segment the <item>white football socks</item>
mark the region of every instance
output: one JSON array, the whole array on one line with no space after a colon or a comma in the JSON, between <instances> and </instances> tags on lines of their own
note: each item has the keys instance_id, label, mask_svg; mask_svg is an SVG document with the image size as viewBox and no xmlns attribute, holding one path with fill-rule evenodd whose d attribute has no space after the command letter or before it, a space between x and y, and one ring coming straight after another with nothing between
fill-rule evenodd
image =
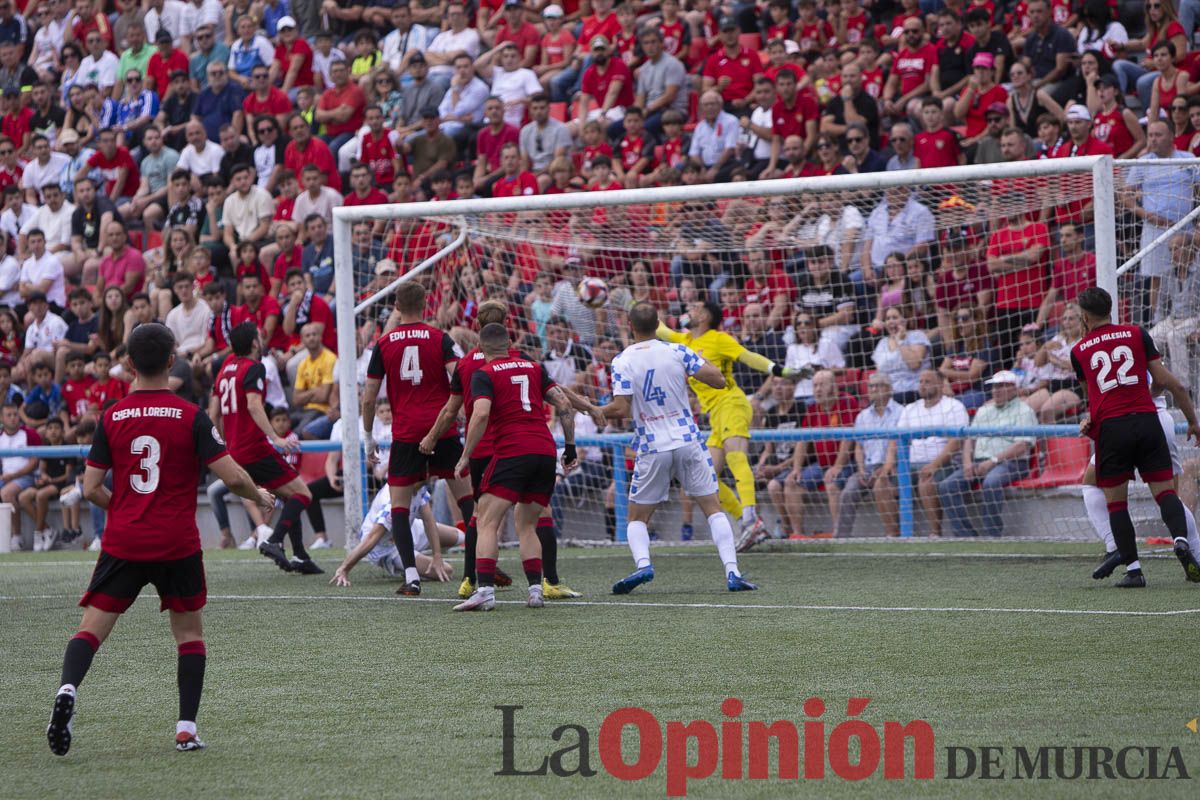
<instances>
[{"instance_id":1,"label":"white football socks","mask_svg":"<svg viewBox=\"0 0 1200 800\"><path fill-rule=\"evenodd\" d=\"M649 535L646 522L630 521L627 525L627 541L638 569L650 566L651 562L649 552Z\"/></svg>"},{"instance_id":2,"label":"white football socks","mask_svg":"<svg viewBox=\"0 0 1200 800\"><path fill-rule=\"evenodd\" d=\"M1187 539L1189 547L1194 557L1200 559L1200 533L1198 533L1196 519L1191 509L1185 504L1183 504L1187 526Z\"/></svg>"},{"instance_id":3,"label":"white football socks","mask_svg":"<svg viewBox=\"0 0 1200 800\"><path fill-rule=\"evenodd\" d=\"M176 734L185 733L195 737L197 730L195 721L190 721L178 720L176 727Z\"/></svg>"},{"instance_id":4,"label":"white football socks","mask_svg":"<svg viewBox=\"0 0 1200 800\"><path fill-rule=\"evenodd\" d=\"M707 518L712 539L715 544L724 567L724 574L732 573L740 577L737 560L735 539L729 520L723 512L719 511Z\"/></svg>"},{"instance_id":5,"label":"white football socks","mask_svg":"<svg viewBox=\"0 0 1200 800\"><path fill-rule=\"evenodd\" d=\"M1107 552L1117 550L1112 534L1107 504L1103 490L1095 486L1085 485L1081 488L1087 515L1098 538L1103 541Z\"/></svg>"},{"instance_id":6,"label":"white football socks","mask_svg":"<svg viewBox=\"0 0 1200 800\"><path fill-rule=\"evenodd\" d=\"M756 506L745 506L742 511L741 522L743 526L753 525L757 519Z\"/></svg>"},{"instance_id":7,"label":"white football socks","mask_svg":"<svg viewBox=\"0 0 1200 800\"><path fill-rule=\"evenodd\" d=\"M405 581L411 583L416 582L420 582L420 575L416 567L409 567L405 569Z\"/></svg>"}]
</instances>

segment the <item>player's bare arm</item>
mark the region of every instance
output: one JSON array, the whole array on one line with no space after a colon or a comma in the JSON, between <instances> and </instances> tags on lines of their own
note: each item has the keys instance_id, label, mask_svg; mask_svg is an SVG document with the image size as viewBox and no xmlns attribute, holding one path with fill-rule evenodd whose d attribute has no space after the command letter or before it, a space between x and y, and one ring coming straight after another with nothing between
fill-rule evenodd
<instances>
[{"instance_id":1,"label":"player's bare arm","mask_svg":"<svg viewBox=\"0 0 1200 800\"><path fill-rule=\"evenodd\" d=\"M480 397L475 399L462 454L455 470L455 474L459 474L468 469L471 455L482 439L490 419L492 404L491 398L485 397Z\"/></svg>"},{"instance_id":2,"label":"player's bare arm","mask_svg":"<svg viewBox=\"0 0 1200 800\"><path fill-rule=\"evenodd\" d=\"M245 470L227 454L219 458L208 465L217 477L235 494L256 504L265 515L269 515L274 510L275 498L271 492L255 485ZM258 397L253 394L249 397Z\"/></svg>"},{"instance_id":3,"label":"player's bare arm","mask_svg":"<svg viewBox=\"0 0 1200 800\"><path fill-rule=\"evenodd\" d=\"M605 418L616 419L622 419L630 417L631 407L630 395L615 395L611 402L599 408Z\"/></svg>"},{"instance_id":4,"label":"player's bare arm","mask_svg":"<svg viewBox=\"0 0 1200 800\"><path fill-rule=\"evenodd\" d=\"M725 377L719 369L711 363L705 362L691 377L715 389L723 389L726 385Z\"/></svg>"},{"instance_id":5,"label":"player's bare arm","mask_svg":"<svg viewBox=\"0 0 1200 800\"><path fill-rule=\"evenodd\" d=\"M561 387L554 385L547 394L547 398L556 408L557 416L563 431L564 443L563 467L566 472L573 470L578 464L575 442L575 429L574 410L568 397Z\"/></svg>"},{"instance_id":6,"label":"player's bare arm","mask_svg":"<svg viewBox=\"0 0 1200 800\"><path fill-rule=\"evenodd\" d=\"M456 420L462 408L463 402L463 395L451 395L443 406L433 426L419 444L419 451L427 455L432 454L437 443Z\"/></svg>"},{"instance_id":7,"label":"player's bare arm","mask_svg":"<svg viewBox=\"0 0 1200 800\"><path fill-rule=\"evenodd\" d=\"M1156 359L1149 362L1148 368L1154 383L1172 394L1176 404L1183 413L1188 424L1186 436L1194 442L1200 442L1200 424L1198 424L1194 406L1186 389L1178 379L1162 363L1161 359Z\"/></svg>"},{"instance_id":8,"label":"player's bare arm","mask_svg":"<svg viewBox=\"0 0 1200 800\"><path fill-rule=\"evenodd\" d=\"M90 465L85 468L83 492L84 498L94 505L104 510L108 510L111 492L104 484L104 479L108 471Z\"/></svg>"},{"instance_id":9,"label":"player's bare arm","mask_svg":"<svg viewBox=\"0 0 1200 800\"><path fill-rule=\"evenodd\" d=\"M378 524L373 526L367 535L361 539L359 543L351 552L347 554L341 565L336 570L334 575L329 584L344 587L352 586L347 576L355 565L369 554L374 547L383 539L385 535L390 535L390 531L383 526Z\"/></svg>"},{"instance_id":10,"label":"player's bare arm","mask_svg":"<svg viewBox=\"0 0 1200 800\"><path fill-rule=\"evenodd\" d=\"M443 559L437 521L433 511L432 504L427 502L420 508L420 513L425 529L428 533L427 538L432 549L432 563L430 569L431 573L440 581L448 581L452 575L452 571Z\"/></svg>"},{"instance_id":11,"label":"player's bare arm","mask_svg":"<svg viewBox=\"0 0 1200 800\"><path fill-rule=\"evenodd\" d=\"M381 385L381 380L377 378L368 378L362 392L361 410L363 442L370 462L373 466L376 462L375 448L373 438L373 430L376 405Z\"/></svg>"},{"instance_id":12,"label":"player's bare arm","mask_svg":"<svg viewBox=\"0 0 1200 800\"><path fill-rule=\"evenodd\" d=\"M247 410L259 429L265 434L272 445L286 453L296 452L299 448L299 442L295 440L286 440L278 436L270 425L263 403L262 395L250 391L246 395Z\"/></svg>"},{"instance_id":13,"label":"player's bare arm","mask_svg":"<svg viewBox=\"0 0 1200 800\"><path fill-rule=\"evenodd\" d=\"M564 393L570 402L573 409L577 410L590 416L598 427L603 427L605 423L605 419L599 407L589 401L570 388L563 386L558 387Z\"/></svg>"}]
</instances>

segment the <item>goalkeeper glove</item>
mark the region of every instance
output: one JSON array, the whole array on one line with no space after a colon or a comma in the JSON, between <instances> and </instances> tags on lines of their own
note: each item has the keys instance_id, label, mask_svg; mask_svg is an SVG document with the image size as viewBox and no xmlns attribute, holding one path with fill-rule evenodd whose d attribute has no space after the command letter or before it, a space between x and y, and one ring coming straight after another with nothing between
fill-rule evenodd
<instances>
[{"instance_id":1,"label":"goalkeeper glove","mask_svg":"<svg viewBox=\"0 0 1200 800\"><path fill-rule=\"evenodd\" d=\"M564 445L564 450L563 457L564 463L568 463L576 461L577 459L576 445L572 443Z\"/></svg>"}]
</instances>

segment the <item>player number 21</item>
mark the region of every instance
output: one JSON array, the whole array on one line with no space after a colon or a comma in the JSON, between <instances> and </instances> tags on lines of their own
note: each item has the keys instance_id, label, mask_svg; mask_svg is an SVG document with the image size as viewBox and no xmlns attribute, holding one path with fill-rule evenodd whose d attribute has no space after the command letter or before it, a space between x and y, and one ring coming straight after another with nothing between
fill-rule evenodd
<instances>
[{"instance_id":1,"label":"player number 21","mask_svg":"<svg viewBox=\"0 0 1200 800\"><path fill-rule=\"evenodd\" d=\"M143 494L150 494L154 492L159 484L160 476L159 462L161 457L161 447L157 439L151 436L143 435L135 438L131 444L131 453L136 456L141 456L139 466L145 475L135 472L130 475L130 482L133 489L137 492Z\"/></svg>"},{"instance_id":2,"label":"player number 21","mask_svg":"<svg viewBox=\"0 0 1200 800\"><path fill-rule=\"evenodd\" d=\"M220 400L220 408L222 415L229 415L237 412L237 398L235 388L236 379L229 377L225 377L219 383L218 389Z\"/></svg>"},{"instance_id":3,"label":"player number 21","mask_svg":"<svg viewBox=\"0 0 1200 800\"><path fill-rule=\"evenodd\" d=\"M1100 393L1106 393L1119 385L1133 385L1139 383L1139 376L1129 374L1135 363L1134 354L1129 346L1119 346L1113 349L1111 357L1106 351L1098 350L1091 356L1090 365L1092 369L1097 369L1097 383ZM1116 380L1110 380L1108 376L1115 362L1117 366Z\"/></svg>"}]
</instances>

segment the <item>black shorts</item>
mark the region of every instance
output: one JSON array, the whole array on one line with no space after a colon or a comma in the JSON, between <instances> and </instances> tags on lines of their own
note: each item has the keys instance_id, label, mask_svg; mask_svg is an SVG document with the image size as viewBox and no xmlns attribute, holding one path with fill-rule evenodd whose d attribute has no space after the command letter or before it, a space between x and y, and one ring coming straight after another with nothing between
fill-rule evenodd
<instances>
[{"instance_id":1,"label":"black shorts","mask_svg":"<svg viewBox=\"0 0 1200 800\"><path fill-rule=\"evenodd\" d=\"M514 503L534 503L548 507L555 486L557 460L555 456L543 455L524 455L514 457L493 459L484 474L481 486L481 494L491 494Z\"/></svg>"},{"instance_id":2,"label":"black shorts","mask_svg":"<svg viewBox=\"0 0 1200 800\"><path fill-rule=\"evenodd\" d=\"M1137 413L1101 422L1096 445L1096 467L1097 485L1102 488L1115 486L1132 479L1136 469L1145 483L1172 481L1174 474L1170 449L1157 413Z\"/></svg>"},{"instance_id":3,"label":"black shorts","mask_svg":"<svg viewBox=\"0 0 1200 800\"><path fill-rule=\"evenodd\" d=\"M184 612L201 610L206 604L206 583L201 551L180 559L165 561L131 561L118 558L102 551L96 564L89 587L79 602L80 607L90 606L106 612L123 613L134 603L145 585L153 584L160 598L160 610Z\"/></svg>"},{"instance_id":4,"label":"black shorts","mask_svg":"<svg viewBox=\"0 0 1200 800\"><path fill-rule=\"evenodd\" d=\"M485 456L487 457L473 458L469 459L469 472L474 500L478 501L480 495L484 475L492 460L492 456Z\"/></svg>"},{"instance_id":5,"label":"black shorts","mask_svg":"<svg viewBox=\"0 0 1200 800\"><path fill-rule=\"evenodd\" d=\"M1047 391L1051 394L1064 390L1070 391L1076 394L1077 396L1081 394L1081 388L1077 379L1073 378L1067 378L1065 379L1050 379L1047 383Z\"/></svg>"},{"instance_id":6,"label":"black shorts","mask_svg":"<svg viewBox=\"0 0 1200 800\"><path fill-rule=\"evenodd\" d=\"M299 473L279 454L274 454L249 463L241 464L257 486L269 490L273 490L299 477Z\"/></svg>"},{"instance_id":7,"label":"black shorts","mask_svg":"<svg viewBox=\"0 0 1200 800\"><path fill-rule=\"evenodd\" d=\"M427 455L421 452L417 442L393 442L391 446L388 477L388 484L392 486L407 486L420 483L431 477L454 478L453 470L462 454L462 445L457 437L448 437L437 441L433 454Z\"/></svg>"}]
</instances>

